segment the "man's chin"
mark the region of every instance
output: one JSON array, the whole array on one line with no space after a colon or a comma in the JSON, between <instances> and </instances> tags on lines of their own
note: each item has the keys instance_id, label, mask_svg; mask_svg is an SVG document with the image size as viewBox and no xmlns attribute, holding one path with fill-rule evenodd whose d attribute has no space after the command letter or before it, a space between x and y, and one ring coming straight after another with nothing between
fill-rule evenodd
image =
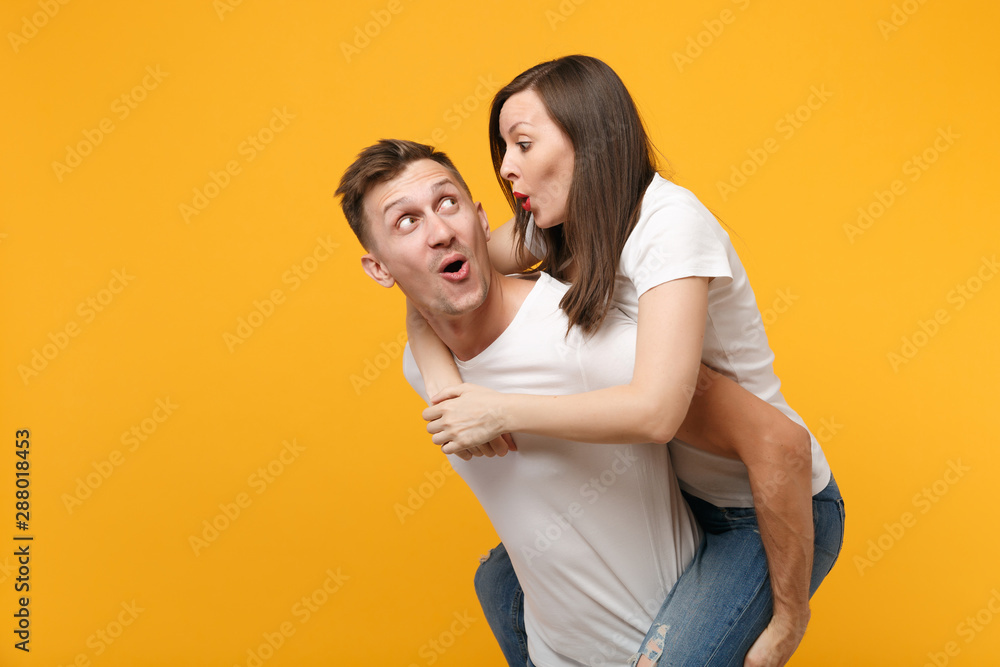
<instances>
[{"instance_id":1,"label":"man's chin","mask_svg":"<svg viewBox=\"0 0 1000 667\"><path fill-rule=\"evenodd\" d=\"M485 279L474 281L467 279L467 284L461 285L464 289L459 289L457 293L442 295L435 308L441 315L452 317L459 317L473 313L485 303L488 292L488 285Z\"/></svg>"},{"instance_id":2,"label":"man's chin","mask_svg":"<svg viewBox=\"0 0 1000 667\"><path fill-rule=\"evenodd\" d=\"M441 301L436 309L438 314L449 317L460 317L468 315L474 312L483 305L485 298L467 298L469 299L452 300L450 299Z\"/></svg>"}]
</instances>

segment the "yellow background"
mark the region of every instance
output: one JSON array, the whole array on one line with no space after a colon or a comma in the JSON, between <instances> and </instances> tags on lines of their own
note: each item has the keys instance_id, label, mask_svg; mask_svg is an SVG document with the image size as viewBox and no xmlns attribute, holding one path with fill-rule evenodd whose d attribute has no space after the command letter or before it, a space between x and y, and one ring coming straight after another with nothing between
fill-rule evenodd
<instances>
[{"instance_id":1,"label":"yellow background","mask_svg":"<svg viewBox=\"0 0 1000 667\"><path fill-rule=\"evenodd\" d=\"M363 276L357 246L331 194L358 150L384 136L432 140L452 156L497 226L509 216L488 163L487 104L495 89L536 62L576 52L600 56L624 78L679 183L691 189L727 223L753 282L789 402L819 434L847 502L848 530L840 562L813 600L813 622L793 665L997 664L1000 624L987 605L1000 587L995 516L999 283L989 262L1000 250L996 189L999 9L990 2L613 2L594 0L530 3L189 1L173 3L10 0L0 9L4 153L0 207L0 303L3 364L0 425L9 445L0 454L0 665L249 665L262 645L269 665L501 665L470 583L479 558L497 539L463 482L440 471L443 458L423 432L419 401L400 376L399 353L403 301ZM31 429L31 653L14 650L14 431ZM278 289L280 301L244 341L225 337ZM195 216L182 212L214 180L223 183ZM225 527L199 549L190 543L212 522ZM855 232L859 207L877 212L879 199L892 202ZM60 168L71 148L88 153L69 171ZM146 438L131 450L121 437L135 426ZM774 146L762 165L743 163ZM926 171L910 161L927 152Z\"/></svg>"}]
</instances>

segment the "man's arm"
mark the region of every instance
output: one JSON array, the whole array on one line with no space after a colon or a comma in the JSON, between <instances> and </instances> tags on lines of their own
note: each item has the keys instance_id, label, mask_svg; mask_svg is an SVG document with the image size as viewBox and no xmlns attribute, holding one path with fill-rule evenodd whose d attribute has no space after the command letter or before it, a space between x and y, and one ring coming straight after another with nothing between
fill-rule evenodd
<instances>
[{"instance_id":1,"label":"man's arm","mask_svg":"<svg viewBox=\"0 0 1000 667\"><path fill-rule=\"evenodd\" d=\"M812 569L814 534L811 496L811 442L808 432L772 406L725 377L703 365L689 411L676 436L691 445L710 452L741 460L747 466L762 540L768 562L774 605L771 623L749 651L745 665L754 667L785 664L800 642L809 620L809 587Z\"/></svg>"}]
</instances>

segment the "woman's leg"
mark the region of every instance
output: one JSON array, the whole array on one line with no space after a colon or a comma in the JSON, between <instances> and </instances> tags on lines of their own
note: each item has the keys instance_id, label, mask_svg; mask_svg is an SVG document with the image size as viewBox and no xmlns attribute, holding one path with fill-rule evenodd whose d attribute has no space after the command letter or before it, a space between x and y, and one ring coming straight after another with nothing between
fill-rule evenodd
<instances>
[{"instance_id":1,"label":"woman's leg","mask_svg":"<svg viewBox=\"0 0 1000 667\"><path fill-rule=\"evenodd\" d=\"M694 497L686 495L693 512L705 531L704 539L692 563L684 572L667 597L634 661L644 656L654 665L740 666L747 651L769 622L772 614L772 599L766 559L753 508L720 508ZM842 544L844 519L843 502L835 482L831 480L830 485L812 499L815 528L815 552L810 594L814 592L833 565Z\"/></svg>"},{"instance_id":2,"label":"woman's leg","mask_svg":"<svg viewBox=\"0 0 1000 667\"><path fill-rule=\"evenodd\" d=\"M523 593L504 545L501 543L482 561L474 576L474 586L485 616L510 667L531 667L527 649L527 636L524 624Z\"/></svg>"}]
</instances>

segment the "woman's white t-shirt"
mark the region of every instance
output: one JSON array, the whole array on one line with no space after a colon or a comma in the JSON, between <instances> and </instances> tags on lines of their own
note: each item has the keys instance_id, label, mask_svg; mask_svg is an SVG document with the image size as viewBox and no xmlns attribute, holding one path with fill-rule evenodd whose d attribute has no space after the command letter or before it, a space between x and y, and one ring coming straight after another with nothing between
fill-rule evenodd
<instances>
[{"instance_id":1,"label":"woman's white t-shirt","mask_svg":"<svg viewBox=\"0 0 1000 667\"><path fill-rule=\"evenodd\" d=\"M710 278L707 315L702 361L777 408L792 420L805 426L803 419L788 406L780 391L780 382L773 370L774 355L770 348L755 297L742 264L727 234L714 216L690 191L655 174L643 198L639 220L624 246L617 272L614 298L615 306L633 320L638 322L638 299L645 291L671 280L695 276ZM754 505L747 470L742 462L707 453L676 439L669 444L676 473L683 489L718 506L748 507ZM818 441L812 434L812 490L815 495L830 482L831 472ZM536 257L544 256L544 241L531 220L525 244Z\"/></svg>"}]
</instances>

